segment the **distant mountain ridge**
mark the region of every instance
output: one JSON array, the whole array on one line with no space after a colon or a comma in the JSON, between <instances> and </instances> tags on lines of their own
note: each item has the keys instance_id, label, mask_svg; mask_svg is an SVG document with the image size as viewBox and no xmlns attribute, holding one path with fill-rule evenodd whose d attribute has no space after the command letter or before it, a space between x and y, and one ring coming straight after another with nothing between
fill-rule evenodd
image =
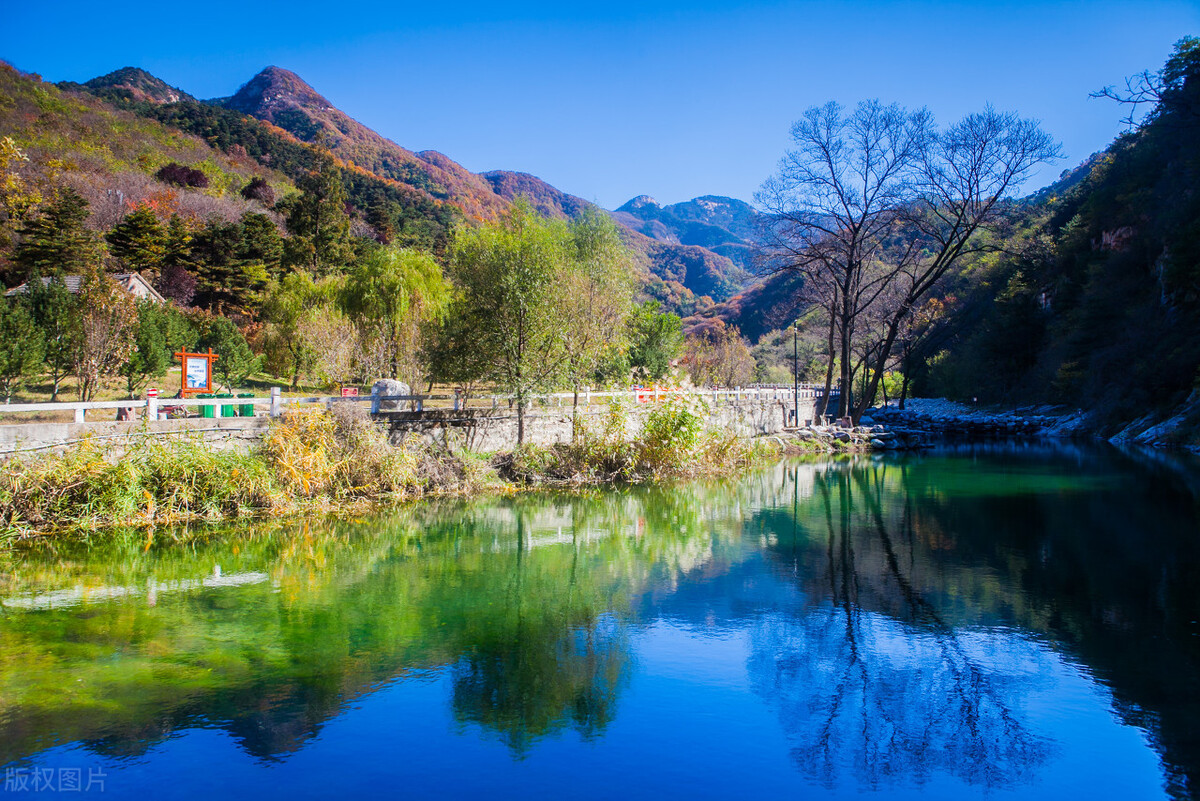
<instances>
[{"instance_id":1,"label":"distant mountain ridge","mask_svg":"<svg viewBox=\"0 0 1200 801\"><path fill-rule=\"evenodd\" d=\"M651 197L642 195L630 200L614 212L614 217L624 225L656 240L703 247L728 258L747 270L751 270L757 234L758 214L749 203L736 199L722 196L709 195L666 206L661 205Z\"/></svg>"},{"instance_id":2,"label":"distant mountain ridge","mask_svg":"<svg viewBox=\"0 0 1200 801\"><path fill-rule=\"evenodd\" d=\"M319 143L340 158L380 177L414 186L436 199L451 201L473 219L494 219L507 207L484 180L442 154L432 151L415 153L378 134L341 111L293 72L272 65L261 71L230 97L206 101L276 125L306 143Z\"/></svg>"}]
</instances>

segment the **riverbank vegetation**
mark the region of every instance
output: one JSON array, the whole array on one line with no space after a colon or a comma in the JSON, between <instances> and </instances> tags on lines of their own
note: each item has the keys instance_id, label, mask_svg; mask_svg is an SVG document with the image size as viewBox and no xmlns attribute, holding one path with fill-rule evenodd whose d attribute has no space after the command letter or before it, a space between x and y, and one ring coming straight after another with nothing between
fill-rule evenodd
<instances>
[{"instance_id":1,"label":"riverbank vegetation","mask_svg":"<svg viewBox=\"0 0 1200 801\"><path fill-rule=\"evenodd\" d=\"M533 484L588 485L657 481L733 471L780 451L705 426L699 410L675 400L647 413L639 434L631 437L629 415L617 404L595 431L579 421L572 442L548 447L525 445L512 452L493 456L450 450L413 436L397 444L361 410L348 404L326 410L292 410L273 423L262 443L248 451L219 449L201 440L134 434L116 445L88 440L59 454L0 463L0 541L12 541L53 533L81 534L125 525L148 529L195 521L216 521L327 511L347 512L429 496L509 492Z\"/></svg>"},{"instance_id":2,"label":"riverbank vegetation","mask_svg":"<svg viewBox=\"0 0 1200 801\"><path fill-rule=\"evenodd\" d=\"M782 450L769 440L749 440L724 429L707 427L698 404L677 396L648 412L637 437L628 436L629 415L623 406L614 402L598 425L592 426L577 417L573 440L545 447L526 445L495 458L493 463L502 479L521 485L578 485L637 482L695 477L739 470L767 456L778 456Z\"/></svg>"}]
</instances>

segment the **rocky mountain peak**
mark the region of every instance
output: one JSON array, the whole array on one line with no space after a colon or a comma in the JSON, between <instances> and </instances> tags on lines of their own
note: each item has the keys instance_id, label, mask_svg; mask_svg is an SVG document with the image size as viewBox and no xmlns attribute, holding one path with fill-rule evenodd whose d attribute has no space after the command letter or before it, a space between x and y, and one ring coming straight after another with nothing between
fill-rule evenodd
<instances>
[{"instance_id":1,"label":"rocky mountain peak","mask_svg":"<svg viewBox=\"0 0 1200 801\"><path fill-rule=\"evenodd\" d=\"M295 108L324 111L331 109L333 105L296 74L280 67L269 66L257 74L233 95L222 102L226 107L264 119L272 120L276 113Z\"/></svg>"},{"instance_id":2,"label":"rocky mountain peak","mask_svg":"<svg viewBox=\"0 0 1200 801\"><path fill-rule=\"evenodd\" d=\"M618 208L617 211L626 212L636 214L640 211L652 208L655 209L662 209L661 205L653 197L646 195L639 195Z\"/></svg>"}]
</instances>

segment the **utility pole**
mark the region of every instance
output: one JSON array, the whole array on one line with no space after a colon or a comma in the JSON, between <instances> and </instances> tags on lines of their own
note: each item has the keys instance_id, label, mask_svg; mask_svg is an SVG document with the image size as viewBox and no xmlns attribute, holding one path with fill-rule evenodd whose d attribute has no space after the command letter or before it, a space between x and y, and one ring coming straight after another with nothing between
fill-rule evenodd
<instances>
[{"instance_id":1,"label":"utility pole","mask_svg":"<svg viewBox=\"0 0 1200 801\"><path fill-rule=\"evenodd\" d=\"M793 367L794 381L794 394L793 398L794 402L793 418L794 426L799 429L798 406L798 326L793 325L794 343L794 363Z\"/></svg>"}]
</instances>

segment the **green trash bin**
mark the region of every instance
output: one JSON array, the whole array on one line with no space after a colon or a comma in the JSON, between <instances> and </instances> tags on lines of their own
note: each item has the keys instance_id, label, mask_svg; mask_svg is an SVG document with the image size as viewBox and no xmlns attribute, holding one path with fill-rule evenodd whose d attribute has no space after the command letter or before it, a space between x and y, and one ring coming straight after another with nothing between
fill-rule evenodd
<instances>
[{"instance_id":1,"label":"green trash bin","mask_svg":"<svg viewBox=\"0 0 1200 801\"><path fill-rule=\"evenodd\" d=\"M200 408L202 418L215 418L215 407L212 405L202 405ZM195 396L199 399L209 399L214 396L210 394L199 394Z\"/></svg>"},{"instance_id":2,"label":"green trash bin","mask_svg":"<svg viewBox=\"0 0 1200 801\"><path fill-rule=\"evenodd\" d=\"M244 417L254 417L254 405L251 403L243 403L238 408L240 415ZM252 393L237 394L238 399L251 399L255 397Z\"/></svg>"},{"instance_id":3,"label":"green trash bin","mask_svg":"<svg viewBox=\"0 0 1200 801\"><path fill-rule=\"evenodd\" d=\"M237 417L237 406L234 404L228 404L222 403L220 406L220 417ZM215 398L224 400L225 399L231 399L235 396L231 394L218 394L213 396Z\"/></svg>"}]
</instances>

